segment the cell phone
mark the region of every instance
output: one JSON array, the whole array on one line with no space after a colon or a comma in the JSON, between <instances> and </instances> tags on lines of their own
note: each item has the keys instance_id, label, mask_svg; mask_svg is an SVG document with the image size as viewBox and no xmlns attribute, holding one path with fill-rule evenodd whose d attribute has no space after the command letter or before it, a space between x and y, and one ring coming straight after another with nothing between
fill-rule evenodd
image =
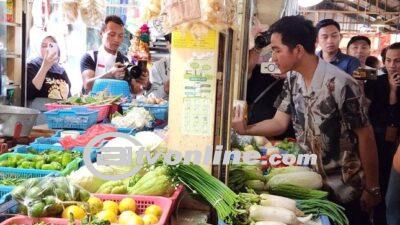
<instances>
[{"instance_id":1,"label":"cell phone","mask_svg":"<svg viewBox=\"0 0 400 225\"><path fill-rule=\"evenodd\" d=\"M261 71L259 71L263 74L281 74L281 72L276 64L272 62L265 62L261 64Z\"/></svg>"},{"instance_id":2,"label":"cell phone","mask_svg":"<svg viewBox=\"0 0 400 225\"><path fill-rule=\"evenodd\" d=\"M377 70L375 69L359 68L353 72L353 76L355 79L362 80L377 80Z\"/></svg>"},{"instance_id":3,"label":"cell phone","mask_svg":"<svg viewBox=\"0 0 400 225\"><path fill-rule=\"evenodd\" d=\"M49 54L57 53L58 55L58 45L55 43L49 43L48 46L47 50Z\"/></svg>"}]
</instances>

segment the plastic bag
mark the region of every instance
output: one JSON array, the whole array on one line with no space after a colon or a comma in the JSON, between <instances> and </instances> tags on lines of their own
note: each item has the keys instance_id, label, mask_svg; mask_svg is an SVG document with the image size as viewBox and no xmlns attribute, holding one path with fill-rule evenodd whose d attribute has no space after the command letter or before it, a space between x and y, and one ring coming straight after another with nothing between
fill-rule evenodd
<instances>
[{"instance_id":1,"label":"plastic bag","mask_svg":"<svg viewBox=\"0 0 400 225\"><path fill-rule=\"evenodd\" d=\"M21 204L22 208L26 210L27 215L31 217L58 217L63 211L66 205L69 204L79 202L85 202L90 198L90 193L84 189L71 184L67 178L63 177L46 177L44 178L32 178L25 181L14 189L12 193L13 198Z\"/></svg>"},{"instance_id":2,"label":"plastic bag","mask_svg":"<svg viewBox=\"0 0 400 225\"><path fill-rule=\"evenodd\" d=\"M117 132L117 128L113 127L115 126L97 124L89 128L84 134L80 135L75 139L69 136L65 137L60 140L61 145L66 149L71 149L74 147L78 146L85 147L90 141L91 140L97 136L106 133L113 132ZM101 143L97 143L96 146L97 146Z\"/></svg>"}]
</instances>

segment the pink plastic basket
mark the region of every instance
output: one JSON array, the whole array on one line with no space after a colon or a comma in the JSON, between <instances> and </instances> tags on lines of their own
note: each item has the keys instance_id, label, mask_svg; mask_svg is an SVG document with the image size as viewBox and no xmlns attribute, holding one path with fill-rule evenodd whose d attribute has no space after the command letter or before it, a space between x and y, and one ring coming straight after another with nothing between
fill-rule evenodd
<instances>
[{"instance_id":1,"label":"pink plastic basket","mask_svg":"<svg viewBox=\"0 0 400 225\"><path fill-rule=\"evenodd\" d=\"M168 198L172 201L171 210L170 214L172 213L176 206L179 199L179 198L184 190L184 185L179 185L181 186L178 186L174 193L173 193L171 197Z\"/></svg>"},{"instance_id":2,"label":"pink plastic basket","mask_svg":"<svg viewBox=\"0 0 400 225\"><path fill-rule=\"evenodd\" d=\"M32 225L36 223L43 222L47 224L60 225L68 225L68 221L67 219L53 218L33 218L26 216L19 215L8 219L0 223L0 225L10 225L14 224L18 225L20 224L29 225L31 224Z\"/></svg>"},{"instance_id":3,"label":"pink plastic basket","mask_svg":"<svg viewBox=\"0 0 400 225\"><path fill-rule=\"evenodd\" d=\"M121 200L126 197L130 197L136 200L137 207L136 214L142 214L148 206L153 204L157 205L161 207L163 211L158 223L155 225L164 225L166 224L170 214L172 202L170 199L162 197L154 196L147 196L125 195L113 195L97 194L93 195L97 197L104 201L107 200L111 200L117 202ZM15 225L24 224L33 224L37 223L41 221L45 222L46 224L61 225L68 225L68 220L59 218L50 218L46 217L42 218L33 218L25 216L16 216L6 220L0 223L0 225L8 225L17 224ZM76 224L80 224L80 221L76 221Z\"/></svg>"},{"instance_id":4,"label":"pink plastic basket","mask_svg":"<svg viewBox=\"0 0 400 225\"><path fill-rule=\"evenodd\" d=\"M142 214L148 206L153 204L157 205L161 207L163 211L158 223L156 225L165 225L169 217L171 211L172 201L169 199L164 197L154 196L148 196L130 195L126 195L104 194L95 194L93 195L104 201L105 200L111 200L117 202L121 200L126 197L132 197L136 202L137 208L136 213L138 214Z\"/></svg>"},{"instance_id":5,"label":"pink plastic basket","mask_svg":"<svg viewBox=\"0 0 400 225\"><path fill-rule=\"evenodd\" d=\"M111 105L109 104L105 105L100 105L82 106L83 107L87 107L88 109L97 110L99 111L97 119L97 122L100 122L104 120L108 116L110 109ZM48 111L59 109L71 108L73 106L69 105L64 105L56 103L49 103L45 104L45 106Z\"/></svg>"}]
</instances>

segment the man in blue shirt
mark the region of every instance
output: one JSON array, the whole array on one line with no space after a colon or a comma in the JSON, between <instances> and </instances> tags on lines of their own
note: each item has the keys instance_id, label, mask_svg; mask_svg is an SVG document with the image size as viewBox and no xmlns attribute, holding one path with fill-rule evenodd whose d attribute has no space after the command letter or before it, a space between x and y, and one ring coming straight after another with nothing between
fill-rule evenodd
<instances>
[{"instance_id":1,"label":"man in blue shirt","mask_svg":"<svg viewBox=\"0 0 400 225\"><path fill-rule=\"evenodd\" d=\"M340 51L339 46L342 36L340 33L340 25L335 21L331 19L324 19L319 22L316 26L318 34L318 43L323 50L316 54L321 58L330 63L338 67L347 73L352 75L355 70L360 67L360 63L358 59L354 57L345 54Z\"/></svg>"}]
</instances>

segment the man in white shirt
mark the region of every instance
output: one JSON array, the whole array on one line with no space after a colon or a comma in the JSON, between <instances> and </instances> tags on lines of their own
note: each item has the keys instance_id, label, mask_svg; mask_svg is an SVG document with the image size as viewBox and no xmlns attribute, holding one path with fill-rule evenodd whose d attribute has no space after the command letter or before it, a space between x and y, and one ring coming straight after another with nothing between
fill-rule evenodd
<instances>
[{"instance_id":1,"label":"man in white shirt","mask_svg":"<svg viewBox=\"0 0 400 225\"><path fill-rule=\"evenodd\" d=\"M150 90L145 94L149 97L155 97L164 99L168 99L169 90L170 68L170 56L168 55L169 56L163 58L156 62L154 64L151 69L150 78L151 87ZM165 38L167 42L167 47L170 51L171 35L171 34L166 34Z\"/></svg>"}]
</instances>

